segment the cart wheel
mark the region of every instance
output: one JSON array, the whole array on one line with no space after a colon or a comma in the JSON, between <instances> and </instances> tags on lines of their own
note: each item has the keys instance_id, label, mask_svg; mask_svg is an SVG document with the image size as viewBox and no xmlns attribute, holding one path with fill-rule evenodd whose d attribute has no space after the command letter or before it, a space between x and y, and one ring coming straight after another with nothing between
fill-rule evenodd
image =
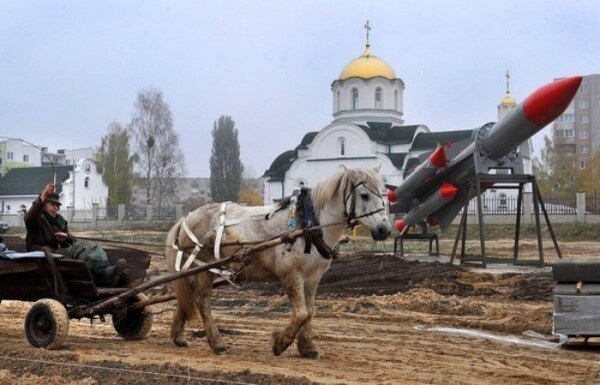
<instances>
[{"instance_id":1,"label":"cart wheel","mask_svg":"<svg viewBox=\"0 0 600 385\"><path fill-rule=\"evenodd\" d=\"M140 340L145 338L150 331L153 323L153 314L142 309L134 310L127 309L125 313L119 312L112 312L113 325L118 334L126 340ZM147 297L143 294L138 294L130 303L135 303L140 301L147 300Z\"/></svg>"},{"instance_id":2,"label":"cart wheel","mask_svg":"<svg viewBox=\"0 0 600 385\"><path fill-rule=\"evenodd\" d=\"M56 349L62 346L68 334L69 318L66 308L58 301L51 299L41 299L34 304L28 313L25 320L25 330L28 341L33 347L52 349Z\"/></svg>"}]
</instances>

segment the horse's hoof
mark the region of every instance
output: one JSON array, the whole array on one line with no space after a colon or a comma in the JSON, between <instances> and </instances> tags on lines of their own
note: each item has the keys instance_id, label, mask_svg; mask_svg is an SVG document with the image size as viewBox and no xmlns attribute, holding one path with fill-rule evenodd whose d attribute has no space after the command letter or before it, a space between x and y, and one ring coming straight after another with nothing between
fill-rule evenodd
<instances>
[{"instance_id":1,"label":"horse's hoof","mask_svg":"<svg viewBox=\"0 0 600 385\"><path fill-rule=\"evenodd\" d=\"M185 340L174 340L175 345L179 347L188 347L189 345L189 343Z\"/></svg>"},{"instance_id":2,"label":"horse's hoof","mask_svg":"<svg viewBox=\"0 0 600 385\"><path fill-rule=\"evenodd\" d=\"M272 336L273 338L273 342L272 351L275 356L279 356L280 355L286 350L287 346L284 347L283 343L282 342L282 337L280 333L278 332L273 332Z\"/></svg>"},{"instance_id":3,"label":"horse's hoof","mask_svg":"<svg viewBox=\"0 0 600 385\"><path fill-rule=\"evenodd\" d=\"M303 358L312 359L319 359L319 355L318 351L309 351L301 354L301 355Z\"/></svg>"},{"instance_id":4,"label":"horse's hoof","mask_svg":"<svg viewBox=\"0 0 600 385\"><path fill-rule=\"evenodd\" d=\"M217 355L222 355L226 353L227 352L227 348L225 347L219 347L214 349L213 348L213 352Z\"/></svg>"}]
</instances>

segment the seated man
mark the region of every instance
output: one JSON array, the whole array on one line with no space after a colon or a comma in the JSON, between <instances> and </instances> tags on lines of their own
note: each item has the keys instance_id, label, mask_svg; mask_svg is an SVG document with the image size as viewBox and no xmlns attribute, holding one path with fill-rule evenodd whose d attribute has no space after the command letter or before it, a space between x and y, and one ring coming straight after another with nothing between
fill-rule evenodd
<instances>
[{"instance_id":1,"label":"seated man","mask_svg":"<svg viewBox=\"0 0 600 385\"><path fill-rule=\"evenodd\" d=\"M61 205L58 194L54 193L54 184L48 184L40 195L34 202L24 217L27 232L26 239L26 251L36 251L44 249L48 252L55 252L60 249L64 249L66 256L83 261L87 264L97 285L107 287L116 287L125 273L126 263L125 259L119 259L115 265L111 265L105 251L97 245L88 245L81 242L75 242L75 237L69 233L67 221L58 213Z\"/></svg>"}]
</instances>

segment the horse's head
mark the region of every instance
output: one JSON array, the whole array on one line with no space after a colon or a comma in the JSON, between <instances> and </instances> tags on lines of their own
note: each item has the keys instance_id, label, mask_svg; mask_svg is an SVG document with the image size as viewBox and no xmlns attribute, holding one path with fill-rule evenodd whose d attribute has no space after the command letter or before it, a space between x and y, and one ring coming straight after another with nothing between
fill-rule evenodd
<instances>
[{"instance_id":1,"label":"horse's head","mask_svg":"<svg viewBox=\"0 0 600 385\"><path fill-rule=\"evenodd\" d=\"M358 169L343 167L342 171L346 177L342 177L343 196L348 225L353 226L359 223L368 228L374 240L384 240L391 234L391 225L387 216L383 199L381 194L385 190L382 179L379 174L379 167L372 169L366 169L362 168Z\"/></svg>"}]
</instances>

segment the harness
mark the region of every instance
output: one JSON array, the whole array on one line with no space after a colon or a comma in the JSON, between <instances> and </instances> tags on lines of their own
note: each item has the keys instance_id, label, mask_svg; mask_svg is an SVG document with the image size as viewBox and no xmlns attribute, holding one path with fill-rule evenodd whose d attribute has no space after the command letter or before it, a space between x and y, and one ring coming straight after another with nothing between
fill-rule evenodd
<instances>
[{"instance_id":1,"label":"harness","mask_svg":"<svg viewBox=\"0 0 600 385\"><path fill-rule=\"evenodd\" d=\"M175 263L175 271L188 270L193 263L199 266L208 264L196 258L198 254L205 246L190 229L187 223L187 215L180 223L180 229L183 228L184 232L194 244L194 248L187 258L182 267L181 263L185 250L180 247L179 234L180 230L177 230L177 235L172 246L177 252ZM214 229L205 234L204 238L216 231L215 243L213 247L215 259L220 260L220 248L225 227L235 225L245 221L251 221L253 218L244 219L240 218L232 220L226 221L226 214L227 206L232 202L223 202L220 207L219 220L219 225ZM219 275L235 287L233 280L233 272L227 269L213 268L209 272ZM269 219L280 207L271 207L267 206L260 212L253 216Z\"/></svg>"},{"instance_id":2,"label":"harness","mask_svg":"<svg viewBox=\"0 0 600 385\"><path fill-rule=\"evenodd\" d=\"M360 182L352 185L344 199L344 204L345 210L344 215L346 219L346 225L348 229L353 229L358 224L357 219L370 216L377 213L385 210L385 204L381 195L371 189L367 186L365 180ZM382 208L357 216L355 212L356 208L356 200L355 191L359 186L362 186L366 189L372 194L379 197L382 203ZM350 208L348 211L348 200L352 198L350 204ZM348 188L348 180L344 189L344 193Z\"/></svg>"}]
</instances>

